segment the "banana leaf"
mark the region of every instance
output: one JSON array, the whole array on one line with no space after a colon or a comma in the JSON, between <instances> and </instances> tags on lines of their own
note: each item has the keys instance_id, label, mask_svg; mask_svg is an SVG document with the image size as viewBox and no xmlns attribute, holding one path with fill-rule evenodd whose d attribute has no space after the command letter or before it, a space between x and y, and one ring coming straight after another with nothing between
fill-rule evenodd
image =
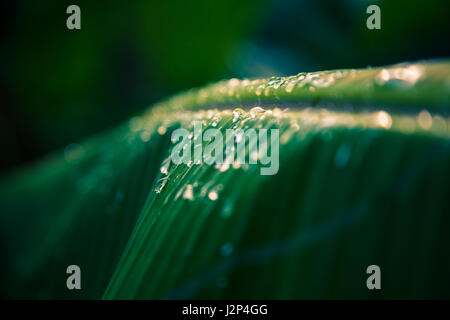
<instances>
[{"instance_id":1,"label":"banana leaf","mask_svg":"<svg viewBox=\"0 0 450 320\"><path fill-rule=\"evenodd\" d=\"M355 298L359 299L422 298L450 298L450 133L449 128L450 62L445 60L401 64L377 68L326 71L263 79L233 79L186 91L156 104L116 128L67 147L30 166L2 177L0 185L0 212L1 296L5 298L48 299L251 299ZM171 161L173 146L171 135L178 128L192 129L195 121L200 121L205 129L279 129L279 168L275 175L261 175L261 164L208 164L202 161L179 165ZM69 290L66 285L68 265L78 265L81 270L81 290ZM381 290L369 290L366 284L369 265L378 265L381 271Z\"/></svg>"}]
</instances>

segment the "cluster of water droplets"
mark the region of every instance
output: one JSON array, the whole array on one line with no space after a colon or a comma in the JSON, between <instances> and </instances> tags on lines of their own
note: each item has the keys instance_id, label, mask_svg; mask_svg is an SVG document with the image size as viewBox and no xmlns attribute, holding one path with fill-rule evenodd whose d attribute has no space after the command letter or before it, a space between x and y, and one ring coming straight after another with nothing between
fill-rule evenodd
<instances>
[{"instance_id":1,"label":"cluster of water droplets","mask_svg":"<svg viewBox=\"0 0 450 320\"><path fill-rule=\"evenodd\" d=\"M421 67L417 65L406 65L387 69L382 69L379 73L376 79L377 84L382 85L394 85L400 87L411 87L415 85L420 79L423 73L423 71Z\"/></svg>"},{"instance_id":2,"label":"cluster of water droplets","mask_svg":"<svg viewBox=\"0 0 450 320\"><path fill-rule=\"evenodd\" d=\"M242 80L234 78L229 80L220 82L198 91L197 95L192 99L196 105L203 105L207 104L213 100L217 103L223 103L235 101L237 102L246 99L280 99L281 97L288 96L293 93L299 88L302 94L306 91L313 92L319 88L326 88L332 85L338 80L356 72L355 70L337 70L339 71L327 72L301 73L294 76L286 77L273 77L266 79L244 79Z\"/></svg>"}]
</instances>

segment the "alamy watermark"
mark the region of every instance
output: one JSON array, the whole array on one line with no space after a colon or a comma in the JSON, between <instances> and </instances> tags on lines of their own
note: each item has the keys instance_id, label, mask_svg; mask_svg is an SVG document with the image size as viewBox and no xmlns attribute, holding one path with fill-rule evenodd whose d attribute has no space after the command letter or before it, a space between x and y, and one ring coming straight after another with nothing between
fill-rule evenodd
<instances>
[{"instance_id":1,"label":"alamy watermark","mask_svg":"<svg viewBox=\"0 0 450 320\"><path fill-rule=\"evenodd\" d=\"M71 265L67 267L66 272L66 273L71 275L66 279L66 285L69 290L71 290L75 289L80 290L81 288L81 270L79 266L77 265Z\"/></svg>"},{"instance_id":2,"label":"alamy watermark","mask_svg":"<svg viewBox=\"0 0 450 320\"><path fill-rule=\"evenodd\" d=\"M366 285L369 290L379 289L378 290L382 289L381 288L381 270L379 266L377 265L371 265L367 267L366 272L366 273L371 275L367 278Z\"/></svg>"},{"instance_id":3,"label":"alamy watermark","mask_svg":"<svg viewBox=\"0 0 450 320\"><path fill-rule=\"evenodd\" d=\"M279 129L226 129L225 136L219 128L209 128L203 131L203 123L200 121L194 121L193 132L183 128L176 129L172 132L171 139L175 145L172 150L171 155L171 160L175 165L184 164L188 165L204 163L210 165L221 165L225 166L234 165L260 165L260 171L261 175L275 175L279 169Z\"/></svg>"},{"instance_id":4,"label":"alamy watermark","mask_svg":"<svg viewBox=\"0 0 450 320\"><path fill-rule=\"evenodd\" d=\"M369 30L372 30L377 29L377 30L381 29L381 10L379 6L375 5L371 5L367 7L366 12L366 13L371 15L366 19L366 25Z\"/></svg>"},{"instance_id":5,"label":"alamy watermark","mask_svg":"<svg viewBox=\"0 0 450 320\"><path fill-rule=\"evenodd\" d=\"M81 28L81 11L79 6L75 5L71 5L67 7L66 12L66 13L71 15L68 17L66 21L66 25L69 30L80 30Z\"/></svg>"}]
</instances>

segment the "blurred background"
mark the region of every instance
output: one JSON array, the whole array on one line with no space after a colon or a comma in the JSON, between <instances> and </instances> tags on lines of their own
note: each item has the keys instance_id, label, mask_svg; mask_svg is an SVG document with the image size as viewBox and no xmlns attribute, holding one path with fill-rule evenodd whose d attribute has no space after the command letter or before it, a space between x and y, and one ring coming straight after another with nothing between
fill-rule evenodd
<instances>
[{"instance_id":1,"label":"blurred background","mask_svg":"<svg viewBox=\"0 0 450 320\"><path fill-rule=\"evenodd\" d=\"M411 60L450 57L449 0L388 0L384 1L346 0L240 0L94 1L16 0L2 2L0 28L2 46L0 61L0 138L2 154L0 162L0 175L30 163L46 154L90 135L113 127L131 115L149 107L152 103L179 91L229 77L261 77L296 74L300 72L339 68L376 66ZM366 25L366 7L376 3L381 9L381 30L367 30ZM68 30L66 9L71 3L81 7L81 30Z\"/></svg>"}]
</instances>

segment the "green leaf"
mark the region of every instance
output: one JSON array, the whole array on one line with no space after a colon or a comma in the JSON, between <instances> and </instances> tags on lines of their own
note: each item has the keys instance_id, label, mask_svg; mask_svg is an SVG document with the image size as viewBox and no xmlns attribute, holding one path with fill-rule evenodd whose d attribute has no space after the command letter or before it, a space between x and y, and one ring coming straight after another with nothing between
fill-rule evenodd
<instances>
[{"instance_id":1,"label":"green leaf","mask_svg":"<svg viewBox=\"0 0 450 320\"><path fill-rule=\"evenodd\" d=\"M37 164L3 179L0 190L3 296L10 298L101 298L109 299L176 298L415 298L450 297L450 257L446 254L450 240L449 201L450 152L449 133L450 61L394 65L384 68L329 71L266 79L233 79L182 93L158 104L115 129L70 146ZM171 134L177 127L192 130L193 121L202 121L204 129L280 129L279 170L276 175L261 175L260 165L175 164L171 162ZM67 290L66 267L73 264L81 266L82 290ZM380 266L382 290L368 290L366 268L374 264Z\"/></svg>"}]
</instances>

